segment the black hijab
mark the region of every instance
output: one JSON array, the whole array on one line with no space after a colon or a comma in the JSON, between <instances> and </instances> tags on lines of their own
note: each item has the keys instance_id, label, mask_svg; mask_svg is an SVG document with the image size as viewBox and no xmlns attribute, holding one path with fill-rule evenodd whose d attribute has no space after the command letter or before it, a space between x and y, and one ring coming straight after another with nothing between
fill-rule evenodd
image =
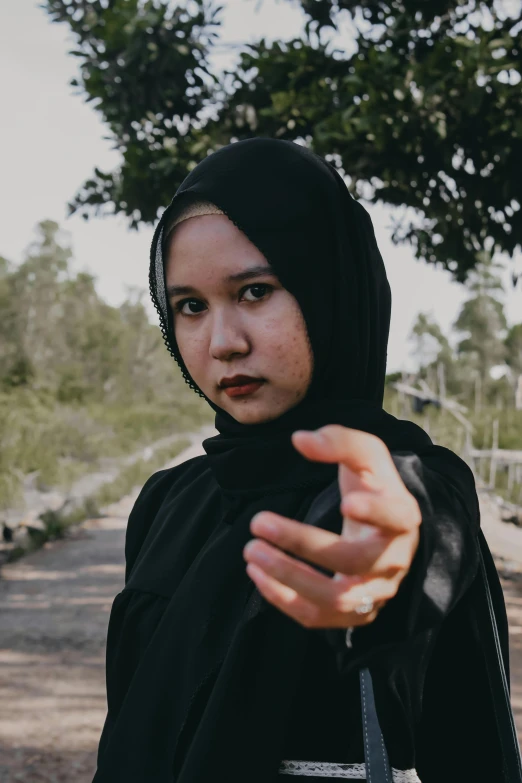
<instances>
[{"instance_id":1,"label":"black hijab","mask_svg":"<svg viewBox=\"0 0 522 783\"><path fill-rule=\"evenodd\" d=\"M151 292L159 313L168 346L192 387L198 389L186 369L175 342L171 312L166 302L162 243L164 226L189 198L201 198L217 205L264 255L274 268L282 283L296 298L302 309L315 355L315 371L306 401L361 399L381 405L383 398L391 303L390 287L368 213L351 195L336 169L322 158L296 143L266 138L255 138L234 143L220 149L205 159L186 177L159 223L152 244ZM217 430L256 437L286 427L286 421L298 419L301 413L296 411L271 423L252 426L238 424L231 416L209 401L217 416Z\"/></svg>"},{"instance_id":2,"label":"black hijab","mask_svg":"<svg viewBox=\"0 0 522 783\"><path fill-rule=\"evenodd\" d=\"M151 250L150 289L167 347L179 365L187 383L216 411L215 426L220 434L203 444L222 489L228 494L256 496L269 491L318 485L332 476L332 466L308 462L291 445L290 434L297 428L314 429L329 423L357 422L365 430L378 419L393 429L396 420L381 418L384 389L391 305L390 287L369 214L350 194L338 171L324 159L297 143L267 138L254 138L227 145L202 160L184 180L156 228ZM285 288L295 296L302 310L314 356L313 376L305 399L271 423L242 424L204 395L188 372L175 341L172 313L166 298L164 234L175 217L189 202L200 199L214 203L253 242L271 264ZM406 434L428 444L425 433L404 421L399 429L401 442Z\"/></svg>"},{"instance_id":3,"label":"black hijab","mask_svg":"<svg viewBox=\"0 0 522 783\"><path fill-rule=\"evenodd\" d=\"M314 375L305 400L272 422L244 426L209 400L219 434L203 442L206 454L149 478L129 518L126 543L126 586L114 601L107 641L109 713L95 783L144 783L189 783L225 780L229 783L265 783L275 777L288 711L300 678L310 632L264 600L246 573L242 550L251 536L248 524L257 511L268 509L302 522L318 492L337 480L337 465L308 461L292 447L290 435L297 428L314 429L332 422L374 433L391 449L428 457L439 449L463 495L473 503L474 483L469 469L452 453L433 445L427 434L413 423L396 419L382 409L391 300L386 273L367 211L350 195L341 177L330 164L296 143L258 137L225 146L200 162L183 181L157 227L151 247L150 285L165 340L191 388L204 397L188 373L175 343L171 313L165 296L164 233L176 211L193 198L213 202L260 249L302 309L314 355ZM116 646L136 638L132 624L139 615L138 603L154 596L164 601L157 624L139 660L134 662L124 694L110 688ZM399 634L412 621L395 601L395 611L385 606L373 626ZM343 520L337 507L323 518L321 526L340 534ZM417 572L410 577L422 585L422 549Z\"/></svg>"}]
</instances>

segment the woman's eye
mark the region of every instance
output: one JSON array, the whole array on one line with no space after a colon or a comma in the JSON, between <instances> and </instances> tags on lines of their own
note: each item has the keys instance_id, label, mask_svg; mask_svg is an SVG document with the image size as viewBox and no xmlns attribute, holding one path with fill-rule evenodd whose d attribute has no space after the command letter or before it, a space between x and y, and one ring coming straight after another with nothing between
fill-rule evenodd
<instances>
[{"instance_id":1,"label":"woman's eye","mask_svg":"<svg viewBox=\"0 0 522 783\"><path fill-rule=\"evenodd\" d=\"M261 301L268 291L273 290L273 286L266 284L252 284L247 286L241 290L241 296L247 291L252 291L254 298L245 300L251 302ZM175 306L175 311L187 316L196 315L203 311L200 310L195 312L190 310L189 311L182 309L187 305L191 306L195 303L197 305L202 303L200 300L192 298L179 301Z\"/></svg>"},{"instance_id":2,"label":"woman's eye","mask_svg":"<svg viewBox=\"0 0 522 783\"><path fill-rule=\"evenodd\" d=\"M266 284L254 284L249 286L243 291L257 289L261 289L262 292L260 297L258 298L261 298L266 294L267 290L271 289L273 287ZM248 300L251 301L256 301L258 297L257 298L254 294L254 300Z\"/></svg>"},{"instance_id":3,"label":"woman's eye","mask_svg":"<svg viewBox=\"0 0 522 783\"><path fill-rule=\"evenodd\" d=\"M199 313L192 313L184 311L183 308L186 304L191 304L195 302L199 302L199 300L193 299L186 299L178 302L175 306L175 311L180 313L184 315L189 315L191 314L194 315Z\"/></svg>"}]
</instances>

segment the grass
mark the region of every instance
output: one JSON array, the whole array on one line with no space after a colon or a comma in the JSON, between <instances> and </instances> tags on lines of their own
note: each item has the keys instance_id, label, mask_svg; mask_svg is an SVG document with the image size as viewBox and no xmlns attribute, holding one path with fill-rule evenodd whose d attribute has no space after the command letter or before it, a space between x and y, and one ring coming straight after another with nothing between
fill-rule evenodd
<instances>
[{"instance_id":1,"label":"grass","mask_svg":"<svg viewBox=\"0 0 522 783\"><path fill-rule=\"evenodd\" d=\"M114 480L103 485L93 495L86 498L78 505L68 512L64 513L57 511L47 511L40 515L40 519L44 524L44 529L30 529L29 539L26 546L18 545L8 552L7 562L12 562L28 552L40 548L48 541L64 538L70 527L86 519L100 517L102 508L116 502L129 493L136 487L141 487L152 474L161 469L176 456L190 445L190 440L186 438L181 438L176 443L168 447L157 449L149 460L139 459L131 465L124 467Z\"/></svg>"},{"instance_id":2,"label":"grass","mask_svg":"<svg viewBox=\"0 0 522 783\"><path fill-rule=\"evenodd\" d=\"M185 438L173 445L158 449L149 460L141 459L126 467L121 471L115 480L102 486L93 497L93 501L99 508L116 502L136 486L142 486L152 473L160 469L182 451L190 446L190 440Z\"/></svg>"},{"instance_id":3,"label":"grass","mask_svg":"<svg viewBox=\"0 0 522 783\"><path fill-rule=\"evenodd\" d=\"M123 405L92 404L88 406L61 405L38 390L18 389L15 393L0 393L0 510L11 507L21 500L24 476L36 472L36 488L44 490L53 488L66 492L81 475L102 469L103 460L118 460L164 437L177 433L189 432L214 421L214 411L195 394L193 399L154 401L147 403ZM100 516L103 507L117 501L138 486L188 445L188 439L182 439L173 445L156 450L150 460L141 459L122 468L118 476L67 513L47 512L41 516L44 530L31 530L29 548L38 548L46 541L63 537L70 526L87 518ZM388 385L385 392L384 408L397 417L414 421L430 434L435 443L445 446L462 456L465 442L464 428L448 411L428 406L421 415L414 412L408 400L402 408L399 394ZM467 414L475 429L473 443L476 448L483 449L491 446L493 420L499 419L499 447L503 449L522 449L522 411L488 405L476 414L471 407ZM497 472L495 491L507 500L522 504L522 485L515 484L510 492L507 488L507 472L499 468ZM28 550L18 546L9 551L9 560L15 559ZM485 475L489 476L489 465L485 465Z\"/></svg>"},{"instance_id":4,"label":"grass","mask_svg":"<svg viewBox=\"0 0 522 783\"><path fill-rule=\"evenodd\" d=\"M438 409L429 404L421 415L414 413L408 400L403 411L399 395L394 389L386 387L384 406L386 410L399 418L406 418L421 426L430 436L435 443L450 449L460 456L464 455L465 439L465 429L446 409ZM466 416L474 427L473 446L478 449L489 449L492 445L493 422L497 418L499 422L498 437L498 448L508 450L522 450L522 411L514 408L499 408L489 404L476 413L470 405ZM508 481L507 470L498 467L494 490L500 496L512 503L522 504L522 484L514 483L510 492L507 487ZM489 481L489 460L485 460L480 473Z\"/></svg>"},{"instance_id":5,"label":"grass","mask_svg":"<svg viewBox=\"0 0 522 783\"><path fill-rule=\"evenodd\" d=\"M15 506L21 501L24 476L36 472L36 488L43 491L51 489L66 491L81 476L99 469L103 459L119 459L168 435L192 431L214 420L214 411L203 401L194 395L194 400L153 402L139 405L104 405L100 404L85 406L60 405L36 391L19 389L14 393L0 393L0 510Z\"/></svg>"}]
</instances>

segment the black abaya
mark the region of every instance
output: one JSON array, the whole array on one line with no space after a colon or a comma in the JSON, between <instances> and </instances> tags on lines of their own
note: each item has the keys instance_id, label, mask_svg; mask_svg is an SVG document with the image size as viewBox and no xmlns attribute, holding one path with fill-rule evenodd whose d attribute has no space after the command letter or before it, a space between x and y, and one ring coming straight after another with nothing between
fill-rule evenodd
<instances>
[{"instance_id":1,"label":"black abaya","mask_svg":"<svg viewBox=\"0 0 522 783\"><path fill-rule=\"evenodd\" d=\"M368 214L349 194L340 176L329 164L298 145L270 139L253 139L229 145L204 159L186 178L158 225L151 250L151 290L167 345L192 388L204 396L188 373L177 348L165 288L163 241L165 225L189 197L214 202L261 250L302 308L314 354L314 374L306 399L273 422L243 426L213 402L219 435L204 441L205 454L148 479L130 515L125 546L126 583L112 605L107 642L107 715L98 753L98 768L93 783L214 783L274 783L283 760L355 764L363 762L357 671L363 665L371 669L380 721L392 768L417 771L422 783L505 783L481 645L471 620L478 577L480 518L472 471L454 453L435 445L419 427L386 414L382 408L390 309L389 285ZM302 522L318 492L337 481L337 465L309 462L293 448L290 437L294 429L315 429L331 422L374 433L386 443L407 489L417 498L422 514L419 546L407 577L371 625L355 629L349 650L343 629L306 629L264 600L247 575L242 552L251 535L248 525L255 512L267 509ZM340 534L342 522L338 501L322 517L318 525ZM501 590L496 597L507 661L507 628Z\"/></svg>"}]
</instances>

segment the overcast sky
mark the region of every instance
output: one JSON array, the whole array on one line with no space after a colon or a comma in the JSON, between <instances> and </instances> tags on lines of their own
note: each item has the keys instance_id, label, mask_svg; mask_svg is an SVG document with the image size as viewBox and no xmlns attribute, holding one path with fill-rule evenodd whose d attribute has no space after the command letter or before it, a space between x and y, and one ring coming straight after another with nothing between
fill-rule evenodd
<instances>
[{"instance_id":1,"label":"overcast sky","mask_svg":"<svg viewBox=\"0 0 522 783\"><path fill-rule=\"evenodd\" d=\"M34 226L42 219L55 219L68 234L75 255L74 270L86 269L97 278L97 291L109 303L118 305L125 299L127 285L147 290L148 254L154 228L145 226L137 232L129 230L123 217L93 218L87 222L76 216L66 218L66 204L96 166L108 171L118 166L119 156L104 138L106 131L98 116L68 84L76 72L76 59L67 55L71 40L66 26L52 24L34 0L3 0L0 4L0 102L2 117L0 128L0 254L15 262L22 259L25 250L34 237ZM418 311L432 312L447 333L466 295L465 288L452 281L448 273L415 260L408 246L394 246L389 238L391 222L389 208L366 205L374 223L378 243L385 262L393 297L392 323L389 348L388 371L413 367L408 336ZM258 9L254 0L223 0L223 41L255 41L256 37L281 38L299 34L303 18L299 9L285 0L264 0ZM522 321L522 288L512 290L506 269L506 312L510 323ZM215 65L230 65L234 55L223 51L215 58ZM350 47L350 31L346 25L339 40L341 46ZM151 320L157 321L147 293L145 300ZM521 255L508 268L522 271Z\"/></svg>"}]
</instances>

